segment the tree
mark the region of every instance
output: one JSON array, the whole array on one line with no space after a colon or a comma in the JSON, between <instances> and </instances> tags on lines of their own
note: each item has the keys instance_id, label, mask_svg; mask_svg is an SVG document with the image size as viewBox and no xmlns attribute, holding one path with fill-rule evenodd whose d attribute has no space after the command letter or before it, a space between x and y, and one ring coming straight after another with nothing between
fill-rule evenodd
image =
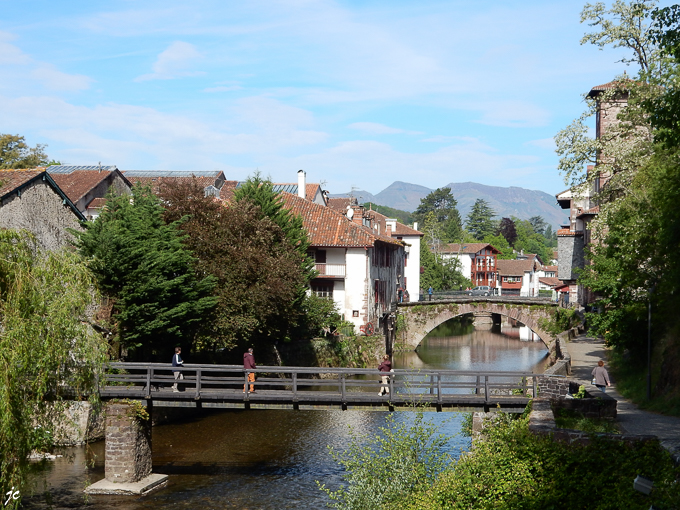
<instances>
[{"instance_id":1,"label":"tree","mask_svg":"<svg viewBox=\"0 0 680 510\"><path fill-rule=\"evenodd\" d=\"M444 258L442 254L444 246L440 239L442 237L441 226L437 221L434 211L430 211L426 217L421 231L425 234L421 243L421 251L420 258L423 271L421 275L421 288L427 288L431 285L434 290L447 290L469 285L469 280L464 277L460 270L460 261L456 258Z\"/></svg>"},{"instance_id":2,"label":"tree","mask_svg":"<svg viewBox=\"0 0 680 510\"><path fill-rule=\"evenodd\" d=\"M545 221L542 216L534 216L528 219L529 222L532 226L535 233L543 235L548 225Z\"/></svg>"},{"instance_id":3,"label":"tree","mask_svg":"<svg viewBox=\"0 0 680 510\"><path fill-rule=\"evenodd\" d=\"M195 271L196 260L189 249L185 247L179 221L166 224L163 218L164 210L158 197L147 187L134 186L132 195L108 196L106 207L94 222L84 223L84 232L76 232L78 248L97 280L100 289L114 301L113 316L118 340L139 359L149 360L156 356L167 357L174 347L181 344L190 350L196 334L218 301L211 294L215 284L215 277Z\"/></svg>"},{"instance_id":4,"label":"tree","mask_svg":"<svg viewBox=\"0 0 680 510\"><path fill-rule=\"evenodd\" d=\"M301 267L307 281L301 284L298 290L298 299L302 299L308 287L309 282L316 276L314 262L308 255L309 243L306 231L303 224L302 218L294 214L283 206L283 202L278 193L274 192L272 182L261 178L260 173L253 175L235 191L233 199L237 204L245 200L249 201L259 208L259 217L268 217L281 228L288 243L295 248L301 256Z\"/></svg>"},{"instance_id":5,"label":"tree","mask_svg":"<svg viewBox=\"0 0 680 510\"><path fill-rule=\"evenodd\" d=\"M12 487L23 490L26 485L29 466L27 457L33 449L43 449L51 446L54 427L72 395L65 395L65 389L70 388L77 398L87 398L96 403L96 374L100 373L107 346L90 326L88 312L96 298L92 276L74 252L41 252L32 236L28 233L0 229L0 366L2 381L0 388L0 486L8 490Z\"/></svg>"},{"instance_id":6,"label":"tree","mask_svg":"<svg viewBox=\"0 0 680 510\"><path fill-rule=\"evenodd\" d=\"M466 225L467 230L479 241L488 235L493 235L496 229L492 218L495 214L485 199L477 199L470 212L468 215Z\"/></svg>"},{"instance_id":7,"label":"tree","mask_svg":"<svg viewBox=\"0 0 680 510\"><path fill-rule=\"evenodd\" d=\"M0 134L0 169L9 169L32 168L42 166L46 166L48 162L48 157L44 151L45 145L38 144L34 147L30 147L26 144L24 136L5 134Z\"/></svg>"},{"instance_id":8,"label":"tree","mask_svg":"<svg viewBox=\"0 0 680 510\"><path fill-rule=\"evenodd\" d=\"M270 347L277 341L290 338L298 327L310 329L314 327L306 318L306 305L314 306L306 301L304 291L308 286L307 255L301 253L300 246L305 246L298 233L293 232L287 235L283 228L245 196L231 203L224 203L205 196L201 187L197 182L165 183L160 192L166 207L165 220L174 223L184 218L179 225L185 235L184 242L197 259L196 266L200 273L212 275L218 281L215 291L218 302L209 320L205 322L199 344L202 349L230 349L249 346ZM283 218L287 217L268 200L259 186L256 191L261 201L274 217ZM289 240L298 239L297 245Z\"/></svg>"},{"instance_id":9,"label":"tree","mask_svg":"<svg viewBox=\"0 0 680 510\"><path fill-rule=\"evenodd\" d=\"M446 187L444 188L439 188L428 194L425 198L421 199L421 203L413 214L414 220L423 224L430 213L434 213L434 217L441 228L440 240L445 243L454 242L459 242L462 237L462 222L457 207L457 202L451 192L450 188Z\"/></svg>"},{"instance_id":10,"label":"tree","mask_svg":"<svg viewBox=\"0 0 680 510\"><path fill-rule=\"evenodd\" d=\"M515 242L517 238L517 234L514 222L512 219L503 217L499 223L498 234L505 238L510 247L513 247Z\"/></svg>"}]
</instances>

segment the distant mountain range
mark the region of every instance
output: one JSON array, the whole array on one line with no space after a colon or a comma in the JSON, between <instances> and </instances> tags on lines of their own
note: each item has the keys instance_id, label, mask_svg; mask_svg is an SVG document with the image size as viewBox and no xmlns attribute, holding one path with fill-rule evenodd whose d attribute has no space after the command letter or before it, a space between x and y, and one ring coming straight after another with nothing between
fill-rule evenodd
<instances>
[{"instance_id":1,"label":"distant mountain range","mask_svg":"<svg viewBox=\"0 0 680 510\"><path fill-rule=\"evenodd\" d=\"M458 209L464 222L476 199L485 199L495 212L497 218L514 216L521 219L528 219L534 216L540 216L555 229L567 222L568 212L561 209L557 204L554 196L542 191L525 189L518 187L505 187L489 186L471 182L464 183L451 183L443 187L449 187L458 204ZM420 200L435 190L419 185L397 181L375 195L363 190L356 190L351 194L358 199L360 203L370 202L410 212L414 211L420 205ZM343 194L331 194L330 197L347 197L350 193Z\"/></svg>"}]
</instances>

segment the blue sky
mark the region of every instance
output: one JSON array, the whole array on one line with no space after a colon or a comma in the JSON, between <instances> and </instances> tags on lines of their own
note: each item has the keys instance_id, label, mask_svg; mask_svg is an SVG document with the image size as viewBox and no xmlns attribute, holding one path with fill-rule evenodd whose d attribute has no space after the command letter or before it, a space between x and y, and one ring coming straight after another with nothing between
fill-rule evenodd
<instances>
[{"instance_id":1,"label":"blue sky","mask_svg":"<svg viewBox=\"0 0 680 510\"><path fill-rule=\"evenodd\" d=\"M352 186L377 193L397 179L436 189L453 181L538 189L553 194L565 188L557 169L552 137L583 111L582 94L623 72L622 51L578 44L589 27L580 23L581 1L327 1L319 0L217 1L2 1L0 30L0 133L23 134L29 144L46 143L48 156L69 165L114 164L120 169L223 170L229 179L242 180L257 169L277 182L295 182L298 169L306 169L309 182L324 182L332 194L349 191Z\"/></svg>"}]
</instances>

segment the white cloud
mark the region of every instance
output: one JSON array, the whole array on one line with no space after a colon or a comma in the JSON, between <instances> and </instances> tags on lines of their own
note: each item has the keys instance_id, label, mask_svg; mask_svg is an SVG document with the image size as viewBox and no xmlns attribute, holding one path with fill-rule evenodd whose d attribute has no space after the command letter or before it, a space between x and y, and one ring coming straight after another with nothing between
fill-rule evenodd
<instances>
[{"instance_id":1,"label":"white cloud","mask_svg":"<svg viewBox=\"0 0 680 510\"><path fill-rule=\"evenodd\" d=\"M549 138L535 140L532 140L524 143L528 145L550 150L555 150L556 146L554 138Z\"/></svg>"},{"instance_id":2,"label":"white cloud","mask_svg":"<svg viewBox=\"0 0 680 510\"><path fill-rule=\"evenodd\" d=\"M490 101L487 103L480 103L476 106L483 112L482 117L476 121L490 126L509 127L541 127L546 126L549 122L549 112L532 103L519 100L509 100L505 101Z\"/></svg>"},{"instance_id":3,"label":"white cloud","mask_svg":"<svg viewBox=\"0 0 680 510\"><path fill-rule=\"evenodd\" d=\"M0 31L0 65L17 65L15 64L23 65L31 63L31 58L27 55L18 47L8 42L16 38L14 35L8 32Z\"/></svg>"},{"instance_id":4,"label":"white cloud","mask_svg":"<svg viewBox=\"0 0 680 510\"><path fill-rule=\"evenodd\" d=\"M144 81L160 79L173 79L183 77L199 75L203 73L190 70L196 62L203 59L203 55L198 51L194 45L181 41L175 41L165 50L159 54L157 59L152 66L152 73L139 76L134 81Z\"/></svg>"},{"instance_id":5,"label":"white cloud","mask_svg":"<svg viewBox=\"0 0 680 510\"><path fill-rule=\"evenodd\" d=\"M371 134L406 134L415 135L422 134L422 132L412 131L408 131L403 129L390 127L383 124L370 122L357 122L349 125L350 128Z\"/></svg>"},{"instance_id":6,"label":"white cloud","mask_svg":"<svg viewBox=\"0 0 680 510\"><path fill-rule=\"evenodd\" d=\"M70 91L78 91L88 89L94 80L84 75L77 75L64 73L60 71L54 66L50 64L41 64L31 71L31 76L40 81L48 88L53 90Z\"/></svg>"}]
</instances>

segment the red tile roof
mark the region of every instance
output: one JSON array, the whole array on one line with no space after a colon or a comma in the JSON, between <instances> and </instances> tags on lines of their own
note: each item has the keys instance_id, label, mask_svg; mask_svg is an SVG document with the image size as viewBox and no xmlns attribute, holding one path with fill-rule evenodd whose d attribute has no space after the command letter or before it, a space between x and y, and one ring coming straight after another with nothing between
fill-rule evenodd
<instances>
[{"instance_id":1,"label":"red tile roof","mask_svg":"<svg viewBox=\"0 0 680 510\"><path fill-rule=\"evenodd\" d=\"M53 179L58 185L67 195L72 202L76 203L84 196L95 187L111 175L111 171L80 170L82 171L75 171L69 174L62 174L58 173L50 174Z\"/></svg>"},{"instance_id":2,"label":"red tile roof","mask_svg":"<svg viewBox=\"0 0 680 510\"><path fill-rule=\"evenodd\" d=\"M328 198L327 206L333 210L340 213L344 214L347 208L347 206L351 204L352 199L349 197L343 197L337 198Z\"/></svg>"},{"instance_id":3,"label":"red tile roof","mask_svg":"<svg viewBox=\"0 0 680 510\"><path fill-rule=\"evenodd\" d=\"M18 188L27 183L39 175L44 172L44 168L37 168L35 169L0 169L0 198L3 198Z\"/></svg>"},{"instance_id":4,"label":"red tile roof","mask_svg":"<svg viewBox=\"0 0 680 510\"><path fill-rule=\"evenodd\" d=\"M416 235L423 236L424 234L397 221L395 225L396 229L390 233L393 236ZM372 210L368 213L373 216L375 222L380 224L380 233L387 233L387 226L386 221L388 217L382 214Z\"/></svg>"},{"instance_id":5,"label":"red tile roof","mask_svg":"<svg viewBox=\"0 0 680 510\"><path fill-rule=\"evenodd\" d=\"M287 209L302 217L303 223L308 233L311 246L332 247L371 247L379 241L395 245L403 245L401 241L384 236L371 233L368 228L349 220L343 215L325 206L320 205L287 192L282 192L281 196Z\"/></svg>"},{"instance_id":6,"label":"red tile roof","mask_svg":"<svg viewBox=\"0 0 680 510\"><path fill-rule=\"evenodd\" d=\"M507 260L500 259L496 261L499 276L523 276L525 272L530 272L536 263L533 259Z\"/></svg>"},{"instance_id":7,"label":"red tile roof","mask_svg":"<svg viewBox=\"0 0 680 510\"><path fill-rule=\"evenodd\" d=\"M88 210L90 208L101 209L106 203L106 198L101 197L103 198L96 198L91 201L87 206Z\"/></svg>"},{"instance_id":8,"label":"red tile roof","mask_svg":"<svg viewBox=\"0 0 680 510\"><path fill-rule=\"evenodd\" d=\"M556 272L558 271L558 266L554 265L550 265L548 266L543 266L543 270L546 271L551 272L549 271Z\"/></svg>"},{"instance_id":9,"label":"red tile roof","mask_svg":"<svg viewBox=\"0 0 680 510\"><path fill-rule=\"evenodd\" d=\"M457 243L451 243L446 245L442 251L442 253L453 253L474 254L479 252L482 250L489 248L495 253L501 253L491 245L487 243L463 243L461 248L461 244Z\"/></svg>"},{"instance_id":10,"label":"red tile roof","mask_svg":"<svg viewBox=\"0 0 680 510\"><path fill-rule=\"evenodd\" d=\"M558 278L554 277L539 277L539 282L554 288L554 287L558 286L562 283Z\"/></svg>"}]
</instances>

